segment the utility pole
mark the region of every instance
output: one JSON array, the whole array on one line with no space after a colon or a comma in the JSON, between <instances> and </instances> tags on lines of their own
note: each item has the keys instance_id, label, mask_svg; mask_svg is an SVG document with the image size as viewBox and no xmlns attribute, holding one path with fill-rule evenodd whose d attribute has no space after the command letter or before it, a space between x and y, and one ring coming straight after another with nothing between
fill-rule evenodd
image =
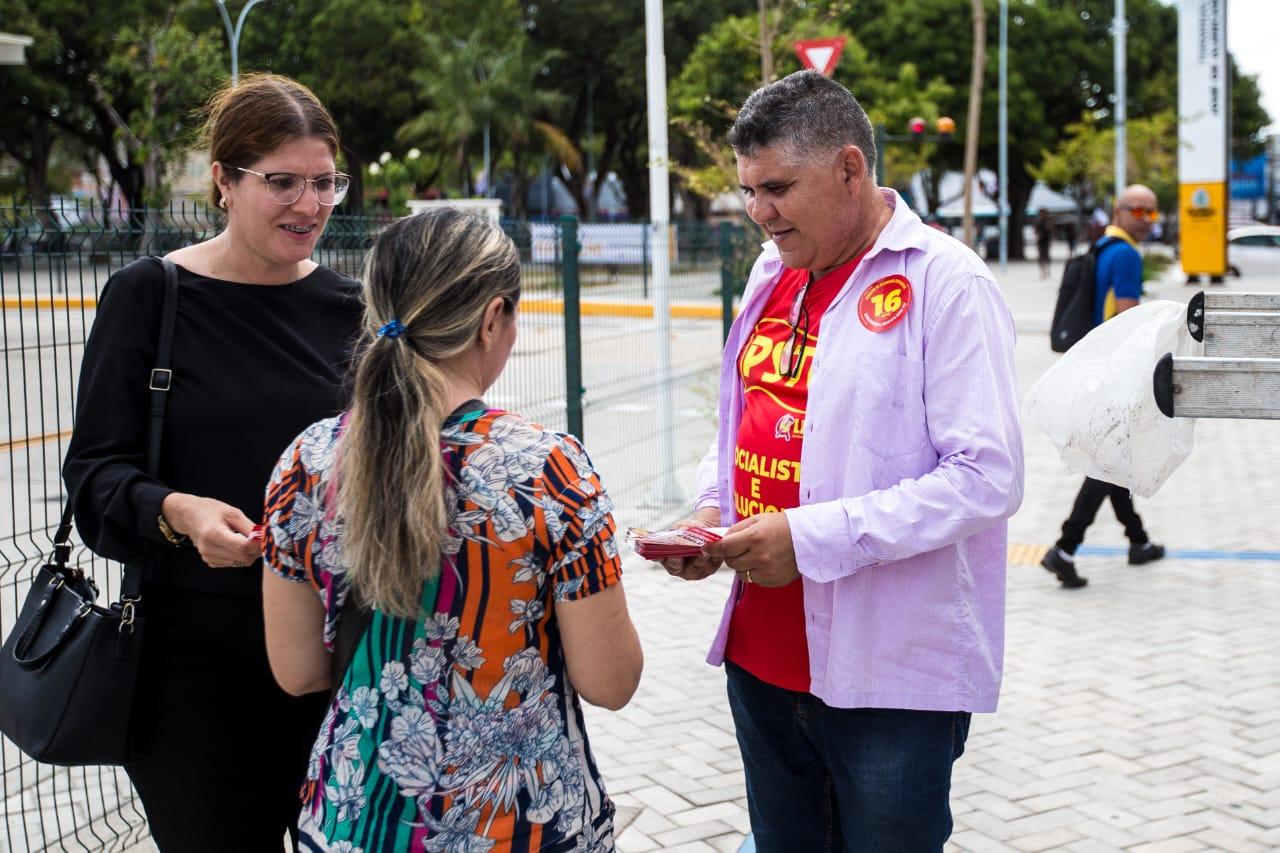
<instances>
[{"instance_id":1,"label":"utility pole","mask_svg":"<svg viewBox=\"0 0 1280 853\"><path fill-rule=\"evenodd\" d=\"M1114 24L1114 54L1115 100L1114 108L1115 122L1115 186L1114 197L1118 198L1127 184L1127 145L1126 141L1127 119L1126 115L1127 57L1126 49L1127 27L1127 19L1125 13L1125 0L1116 0Z\"/></svg>"},{"instance_id":2,"label":"utility pole","mask_svg":"<svg viewBox=\"0 0 1280 853\"><path fill-rule=\"evenodd\" d=\"M772 29L768 20L769 13L768 0L758 0L759 26L759 33L762 85L767 85L773 81L774 75L772 49Z\"/></svg>"},{"instance_id":3,"label":"utility pole","mask_svg":"<svg viewBox=\"0 0 1280 853\"><path fill-rule=\"evenodd\" d=\"M233 29L230 17L225 5L225 0L215 0L221 14L230 45L231 51L231 81L234 86L238 81L238 47L239 41L247 15L252 7L265 0L249 0L242 9Z\"/></svg>"},{"instance_id":4,"label":"utility pole","mask_svg":"<svg viewBox=\"0 0 1280 853\"><path fill-rule=\"evenodd\" d=\"M657 354L657 412L659 449L658 472L653 499L662 504L678 503L682 498L675 474L674 424L670 327L669 178L665 55L662 0L645 0L646 37L646 81L647 85L651 239L655 328L655 347Z\"/></svg>"},{"instance_id":5,"label":"utility pole","mask_svg":"<svg viewBox=\"0 0 1280 853\"><path fill-rule=\"evenodd\" d=\"M1007 90L1008 72L1008 0L1000 0L999 13L999 80L998 153L999 185L998 193L999 215L999 267L1001 272L1007 272L1008 256L1008 235L1009 215L1008 192L1008 94Z\"/></svg>"}]
</instances>

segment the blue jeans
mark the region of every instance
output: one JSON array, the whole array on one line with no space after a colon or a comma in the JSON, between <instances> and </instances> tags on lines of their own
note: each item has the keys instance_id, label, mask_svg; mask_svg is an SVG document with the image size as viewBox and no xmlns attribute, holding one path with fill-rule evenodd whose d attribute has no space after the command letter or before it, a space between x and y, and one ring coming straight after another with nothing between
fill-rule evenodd
<instances>
[{"instance_id":1,"label":"blue jeans","mask_svg":"<svg viewBox=\"0 0 1280 853\"><path fill-rule=\"evenodd\" d=\"M845 709L829 707L815 696L773 687L726 660L728 696L744 763L750 820L758 853L888 853L935 853L941 850L953 827L949 801L952 764L963 752L971 715L966 712L941 712L887 709Z\"/></svg>"}]
</instances>

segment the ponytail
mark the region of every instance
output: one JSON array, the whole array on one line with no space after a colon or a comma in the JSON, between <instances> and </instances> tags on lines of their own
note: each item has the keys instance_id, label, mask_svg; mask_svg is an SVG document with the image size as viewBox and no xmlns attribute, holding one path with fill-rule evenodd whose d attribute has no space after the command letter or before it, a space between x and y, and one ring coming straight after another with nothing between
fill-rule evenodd
<instances>
[{"instance_id":1,"label":"ponytail","mask_svg":"<svg viewBox=\"0 0 1280 853\"><path fill-rule=\"evenodd\" d=\"M340 439L336 466L338 515L342 525L342 562L356 599L391 615L414 619L420 615L423 583L438 574L448 525L445 464L440 451L440 433L451 385L438 363L474 347L487 305L497 296L513 310L520 293L520 264L514 244L496 226L456 210L442 209L401 219L384 230L371 249L364 273L366 305L364 345L355 367L353 397L348 421Z\"/></svg>"}]
</instances>

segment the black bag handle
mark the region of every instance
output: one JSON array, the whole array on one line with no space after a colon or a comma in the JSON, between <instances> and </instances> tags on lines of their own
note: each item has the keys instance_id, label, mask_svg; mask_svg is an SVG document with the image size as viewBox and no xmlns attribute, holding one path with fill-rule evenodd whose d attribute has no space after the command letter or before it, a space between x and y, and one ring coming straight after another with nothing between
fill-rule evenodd
<instances>
[{"instance_id":1,"label":"black bag handle","mask_svg":"<svg viewBox=\"0 0 1280 853\"><path fill-rule=\"evenodd\" d=\"M150 399L148 431L147 472L153 476L158 475L167 394L172 385L171 360L179 293L177 267L171 260L162 257L155 259L161 264L164 277L161 317L155 364L149 379ZM69 495L54 539L53 568L60 573L65 570L71 552L70 537L73 527L73 501ZM142 567L125 564L123 572L121 597L132 621L132 606L139 601L142 583Z\"/></svg>"}]
</instances>

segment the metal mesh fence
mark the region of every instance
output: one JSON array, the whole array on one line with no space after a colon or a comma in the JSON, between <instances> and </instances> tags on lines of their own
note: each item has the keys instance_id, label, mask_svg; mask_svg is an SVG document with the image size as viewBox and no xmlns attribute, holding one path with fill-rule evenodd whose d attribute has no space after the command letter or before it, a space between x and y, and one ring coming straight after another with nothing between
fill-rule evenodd
<instances>
[{"instance_id":1,"label":"metal mesh fence","mask_svg":"<svg viewBox=\"0 0 1280 853\"><path fill-rule=\"evenodd\" d=\"M657 373L660 326L653 317L653 230L645 224L587 225L504 221L503 226L519 248L524 270L524 292L516 347L504 373L486 399L554 429L569 429L573 399L567 392L566 302L580 301L581 421L584 441L614 501L619 526L656 526L685 513L693 484L686 476L677 480L679 495L658 487L665 476L687 475L714 437L716 384L721 336L722 286L740 290L756 246L744 229L716 230L699 223L674 225L670 242L670 378L664 382ZM0 207L0 296L5 364L3 395L5 418L0 434L0 636L7 636L35 571L47 555L65 497L59 470L72 423L80 362L100 291L112 273L140 256L160 254L215 236L221 226L217 213L206 207L187 205L127 217L98 207ZM147 834L144 815L125 774L116 768L55 768L33 762L0 737L1 850L23 853L41 850L124 850ZM334 215L317 247L316 260L342 273L358 277L367 248L386 218ZM96 578L104 602L118 596L119 568L77 546L73 559ZM563 237L568 226L577 232L577 280L566 290Z\"/></svg>"}]
</instances>

